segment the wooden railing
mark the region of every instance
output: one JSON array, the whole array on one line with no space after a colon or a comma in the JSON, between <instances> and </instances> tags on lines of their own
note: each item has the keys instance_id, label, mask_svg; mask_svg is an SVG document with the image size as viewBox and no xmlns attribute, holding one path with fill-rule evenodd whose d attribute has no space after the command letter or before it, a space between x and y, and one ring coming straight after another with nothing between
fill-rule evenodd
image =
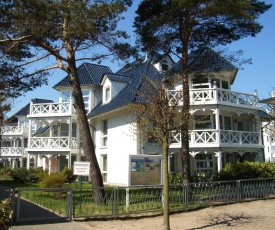
<instances>
[{"instance_id":1,"label":"wooden railing","mask_svg":"<svg viewBox=\"0 0 275 230\"><path fill-rule=\"evenodd\" d=\"M73 114L74 112L74 110L72 108L72 104L70 103L46 103L32 104L31 102L30 109L30 115L52 115L56 115Z\"/></svg>"},{"instance_id":2,"label":"wooden railing","mask_svg":"<svg viewBox=\"0 0 275 230\"><path fill-rule=\"evenodd\" d=\"M207 144L216 144L220 143L225 144L259 144L261 143L260 138L260 133L258 132L239 131L227 130L223 130L219 131L215 130L193 130L189 132L189 140L190 146L202 144L202 145ZM179 133L174 136L173 137L173 144L181 144L181 137L180 133Z\"/></svg>"},{"instance_id":3,"label":"wooden railing","mask_svg":"<svg viewBox=\"0 0 275 230\"><path fill-rule=\"evenodd\" d=\"M22 154L22 147L1 147L0 150L1 155L0 153L0 155L3 157L10 157L21 156Z\"/></svg>"},{"instance_id":4,"label":"wooden railing","mask_svg":"<svg viewBox=\"0 0 275 230\"><path fill-rule=\"evenodd\" d=\"M216 103L222 103L235 104L244 106L258 106L258 98L256 94L248 94L236 92L224 89L218 88L209 88L207 89L190 89L190 104L198 104L207 103L211 104ZM169 103L171 104L175 104L179 105L179 106L183 104L183 94L181 90L170 90L168 91Z\"/></svg>"},{"instance_id":5,"label":"wooden railing","mask_svg":"<svg viewBox=\"0 0 275 230\"><path fill-rule=\"evenodd\" d=\"M34 149L52 149L73 148L77 148L77 139L73 137L72 136L71 141L69 137L31 137L30 140L30 144L29 148Z\"/></svg>"},{"instance_id":6,"label":"wooden railing","mask_svg":"<svg viewBox=\"0 0 275 230\"><path fill-rule=\"evenodd\" d=\"M1 134L4 135L20 135L24 133L27 133L27 129L25 127L21 126L3 126L1 129Z\"/></svg>"}]
</instances>

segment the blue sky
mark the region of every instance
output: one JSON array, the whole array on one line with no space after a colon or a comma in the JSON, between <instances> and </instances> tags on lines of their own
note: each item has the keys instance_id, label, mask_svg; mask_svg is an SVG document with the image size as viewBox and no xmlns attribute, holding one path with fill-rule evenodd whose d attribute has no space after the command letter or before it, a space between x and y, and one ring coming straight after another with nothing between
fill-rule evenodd
<instances>
[{"instance_id":1,"label":"blue sky","mask_svg":"<svg viewBox=\"0 0 275 230\"><path fill-rule=\"evenodd\" d=\"M252 64L243 65L243 70L239 70L238 74L232 88L233 91L241 92L251 94L253 94L255 89L258 91L259 99L267 98L270 96L270 92L274 89L275 91L275 5L270 10L260 17L259 21L264 27L262 31L255 37L251 38L251 37L240 40L231 44L226 47L229 51L236 51L240 49L244 51L243 58L245 59L252 58ZM12 111L7 115L9 116L13 114L30 102L32 98L50 99L57 103L58 99L58 92L51 88L59 81L66 76L66 73L59 70L55 70L50 77L48 86L43 86L33 91L27 93L26 95L16 99L13 106ZM133 5L125 15L125 19L122 24L123 29L132 31L132 24L134 17L134 13L139 1L134 1ZM109 66L114 72L121 68L117 63L113 63L106 61L104 61L100 64ZM266 0L266 4L274 4L274 0Z\"/></svg>"}]
</instances>

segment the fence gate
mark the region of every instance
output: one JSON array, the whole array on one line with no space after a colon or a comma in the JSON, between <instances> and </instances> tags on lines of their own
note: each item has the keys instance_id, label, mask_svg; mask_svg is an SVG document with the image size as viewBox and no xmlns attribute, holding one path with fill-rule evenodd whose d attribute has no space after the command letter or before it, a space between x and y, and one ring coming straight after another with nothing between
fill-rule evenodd
<instances>
[{"instance_id":1,"label":"fence gate","mask_svg":"<svg viewBox=\"0 0 275 230\"><path fill-rule=\"evenodd\" d=\"M53 189L49 188L20 188L17 193L13 195L14 218L13 218L15 222L22 221L32 221L39 220L40 223L43 220L52 220L57 221L66 220L71 220L72 189L68 189L56 188Z\"/></svg>"}]
</instances>

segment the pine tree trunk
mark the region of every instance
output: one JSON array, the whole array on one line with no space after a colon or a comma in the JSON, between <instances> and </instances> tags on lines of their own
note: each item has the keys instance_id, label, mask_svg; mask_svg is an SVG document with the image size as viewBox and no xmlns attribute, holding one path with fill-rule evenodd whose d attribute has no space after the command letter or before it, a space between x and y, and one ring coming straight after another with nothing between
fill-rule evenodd
<instances>
[{"instance_id":1,"label":"pine tree trunk","mask_svg":"<svg viewBox=\"0 0 275 230\"><path fill-rule=\"evenodd\" d=\"M90 173L91 183L94 189L94 199L97 204L104 202L105 192L103 188L104 186L102 177L99 165L96 156L94 143L92 139L88 121L83 100L83 97L81 89L76 67L75 62L69 63L70 69L69 77L70 79L70 83L73 89L74 107L76 111L80 132L83 144L83 151L87 159L90 163Z\"/></svg>"}]
</instances>

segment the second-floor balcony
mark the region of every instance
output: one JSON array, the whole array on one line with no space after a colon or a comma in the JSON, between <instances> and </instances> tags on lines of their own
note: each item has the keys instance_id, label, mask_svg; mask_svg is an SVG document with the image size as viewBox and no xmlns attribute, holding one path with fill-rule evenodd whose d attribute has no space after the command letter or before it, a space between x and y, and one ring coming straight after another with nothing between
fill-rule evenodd
<instances>
[{"instance_id":1,"label":"second-floor balcony","mask_svg":"<svg viewBox=\"0 0 275 230\"><path fill-rule=\"evenodd\" d=\"M65 116L70 115L68 116L75 114L75 112L71 103L41 103L35 104L31 103L30 106L30 114L27 116L31 117L48 116L46 117L55 116Z\"/></svg>"},{"instance_id":2,"label":"second-floor balcony","mask_svg":"<svg viewBox=\"0 0 275 230\"><path fill-rule=\"evenodd\" d=\"M32 137L30 138L30 142L29 151L30 149L35 150L42 150L49 149L54 150L69 149L73 149L77 148L77 139L74 137L71 138L67 137Z\"/></svg>"},{"instance_id":3,"label":"second-floor balcony","mask_svg":"<svg viewBox=\"0 0 275 230\"><path fill-rule=\"evenodd\" d=\"M258 107L258 96L253 94L247 94L228 90L219 88L202 88L198 89L190 89L189 93L190 97L190 104L192 105L211 104L218 104L233 105L243 107ZM168 92L169 100L170 104L175 104L175 103L180 106L183 104L183 94L181 90L169 90Z\"/></svg>"},{"instance_id":4,"label":"second-floor balcony","mask_svg":"<svg viewBox=\"0 0 275 230\"><path fill-rule=\"evenodd\" d=\"M0 153L1 157L21 157L23 153L22 147L1 147L0 149Z\"/></svg>"},{"instance_id":5,"label":"second-floor balcony","mask_svg":"<svg viewBox=\"0 0 275 230\"><path fill-rule=\"evenodd\" d=\"M241 145L246 146L261 145L261 142L260 133L258 132L242 131L224 130L219 131L217 130L193 130L189 132L189 143L190 147L200 147L219 146L223 145L224 146L228 145L232 146ZM171 146L171 147L176 146L181 144L181 135L179 132L178 134L174 136L174 140Z\"/></svg>"},{"instance_id":6,"label":"second-floor balcony","mask_svg":"<svg viewBox=\"0 0 275 230\"><path fill-rule=\"evenodd\" d=\"M12 136L13 135L19 135L28 134L28 129L26 127L22 126L4 126L2 127L1 128L1 134L4 135Z\"/></svg>"}]
</instances>

